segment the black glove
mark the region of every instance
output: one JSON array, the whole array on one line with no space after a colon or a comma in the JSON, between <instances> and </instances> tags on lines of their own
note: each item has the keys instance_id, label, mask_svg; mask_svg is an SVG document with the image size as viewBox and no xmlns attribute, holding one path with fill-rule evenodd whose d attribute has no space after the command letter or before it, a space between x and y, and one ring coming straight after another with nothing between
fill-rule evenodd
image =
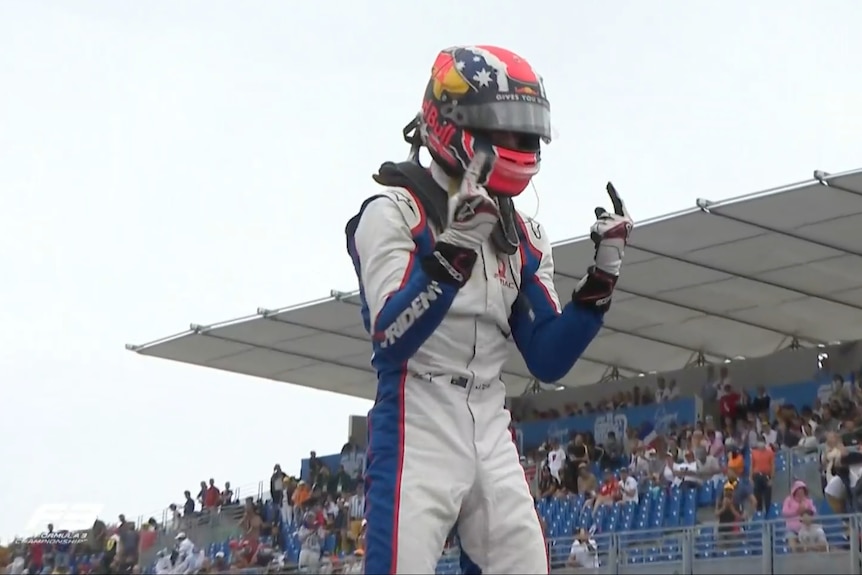
<instances>
[{"instance_id":1,"label":"black glove","mask_svg":"<svg viewBox=\"0 0 862 575\"><path fill-rule=\"evenodd\" d=\"M572 297L572 301L578 305L594 307L604 312L609 309L613 292L619 277L604 272L595 266L591 266L588 270L586 275L580 280L573 292Z\"/></svg>"},{"instance_id":2,"label":"black glove","mask_svg":"<svg viewBox=\"0 0 862 575\"><path fill-rule=\"evenodd\" d=\"M492 164L492 157L478 152L463 176L453 217L448 227L439 237L433 252L422 260L422 268L430 278L439 282L462 286L468 281L482 245L487 241L499 221L499 210L486 191L478 184L486 175Z\"/></svg>"},{"instance_id":3,"label":"black glove","mask_svg":"<svg viewBox=\"0 0 862 575\"><path fill-rule=\"evenodd\" d=\"M469 279L478 256L476 250L451 244L441 241L437 241L433 252L421 260L422 267L428 277L441 283L463 287Z\"/></svg>"}]
</instances>

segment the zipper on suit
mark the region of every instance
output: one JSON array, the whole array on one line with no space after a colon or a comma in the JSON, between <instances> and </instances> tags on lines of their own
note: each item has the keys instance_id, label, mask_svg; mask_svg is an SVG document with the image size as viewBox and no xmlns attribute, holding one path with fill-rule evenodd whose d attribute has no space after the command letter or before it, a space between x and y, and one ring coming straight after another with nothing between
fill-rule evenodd
<instances>
[{"instance_id":1,"label":"zipper on suit","mask_svg":"<svg viewBox=\"0 0 862 575\"><path fill-rule=\"evenodd\" d=\"M470 399L475 383L476 373L469 368L475 359L477 354L478 336L478 314L474 316L472 355L464 368L472 373L466 399L467 407L473 422L473 436L474 452L476 452L476 418L474 413L470 404ZM481 257L483 274L485 282L484 296L487 300L488 272L486 262L484 246L479 250Z\"/></svg>"}]
</instances>

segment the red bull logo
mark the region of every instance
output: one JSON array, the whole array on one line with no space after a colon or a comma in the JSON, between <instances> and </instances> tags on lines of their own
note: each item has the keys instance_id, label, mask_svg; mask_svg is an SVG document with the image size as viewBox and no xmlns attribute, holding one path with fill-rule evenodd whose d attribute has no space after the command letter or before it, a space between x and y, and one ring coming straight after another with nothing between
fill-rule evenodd
<instances>
[{"instance_id":1,"label":"red bull logo","mask_svg":"<svg viewBox=\"0 0 862 575\"><path fill-rule=\"evenodd\" d=\"M456 131L456 126L449 122L443 122L439 116L438 110L430 100L423 101L423 115L427 123L428 137L437 141L442 148L448 148Z\"/></svg>"},{"instance_id":2,"label":"red bull logo","mask_svg":"<svg viewBox=\"0 0 862 575\"><path fill-rule=\"evenodd\" d=\"M468 93L471 89L471 84L462 76L460 67L463 65L457 62L453 54L447 51L440 54L432 67L432 78L433 86L432 91L435 98L439 100L445 93L456 99Z\"/></svg>"}]
</instances>

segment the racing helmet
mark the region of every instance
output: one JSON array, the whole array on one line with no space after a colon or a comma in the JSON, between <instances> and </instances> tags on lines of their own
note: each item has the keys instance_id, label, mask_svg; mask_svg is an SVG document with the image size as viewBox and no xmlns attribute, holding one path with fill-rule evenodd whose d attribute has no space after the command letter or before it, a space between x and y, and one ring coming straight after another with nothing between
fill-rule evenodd
<instances>
[{"instance_id":1,"label":"racing helmet","mask_svg":"<svg viewBox=\"0 0 862 575\"><path fill-rule=\"evenodd\" d=\"M456 178L461 177L479 149L492 154L494 162L483 184L490 193L505 196L515 196L523 192L540 168L540 145L551 141L550 109L542 79L525 59L504 48L484 45L450 47L440 52L435 60L417 121L418 137L433 159L449 175Z\"/></svg>"}]
</instances>

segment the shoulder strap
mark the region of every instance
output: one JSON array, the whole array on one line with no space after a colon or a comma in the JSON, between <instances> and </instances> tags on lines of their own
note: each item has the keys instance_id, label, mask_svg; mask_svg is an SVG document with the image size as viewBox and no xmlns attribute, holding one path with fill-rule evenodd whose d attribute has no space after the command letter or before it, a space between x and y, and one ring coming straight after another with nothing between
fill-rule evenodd
<instances>
[{"instance_id":1,"label":"shoulder strap","mask_svg":"<svg viewBox=\"0 0 862 575\"><path fill-rule=\"evenodd\" d=\"M382 164L378 172L372 178L379 184L389 187L400 187L408 189L421 204L428 219L439 230L444 229L448 220L448 194L434 180L427 170L414 162L387 162ZM376 194L366 199L362 204L358 213L349 220L345 226L346 242L347 251L353 256L352 249L353 238L363 212L369 203L384 195Z\"/></svg>"},{"instance_id":2,"label":"shoulder strap","mask_svg":"<svg viewBox=\"0 0 862 575\"><path fill-rule=\"evenodd\" d=\"M385 186L408 188L422 205L427 217L438 230L444 229L448 221L448 192L439 186L427 170L415 162L403 162L399 163L387 162L382 165L378 173L372 177L376 182Z\"/></svg>"}]
</instances>

